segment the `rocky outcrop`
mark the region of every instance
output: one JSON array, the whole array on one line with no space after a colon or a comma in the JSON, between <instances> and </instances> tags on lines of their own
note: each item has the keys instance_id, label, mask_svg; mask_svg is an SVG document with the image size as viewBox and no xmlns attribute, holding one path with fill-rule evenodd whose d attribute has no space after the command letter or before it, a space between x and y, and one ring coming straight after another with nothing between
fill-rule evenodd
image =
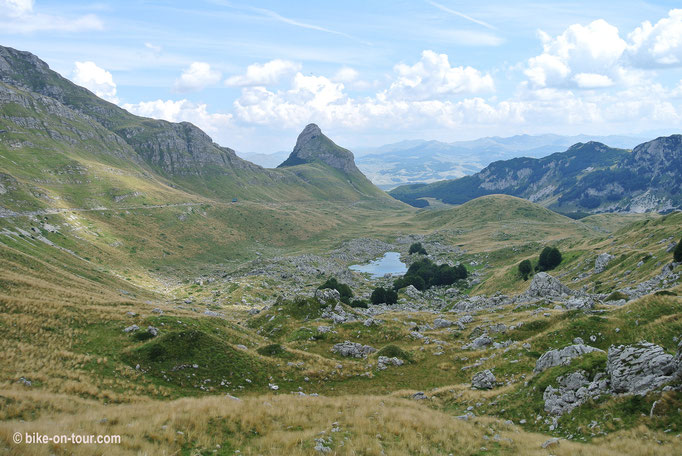
<instances>
[{"instance_id":1,"label":"rocky outcrop","mask_svg":"<svg viewBox=\"0 0 682 456\"><path fill-rule=\"evenodd\" d=\"M348 341L344 342L335 344L330 351L345 357L364 358L368 356L368 355L377 351L374 347Z\"/></svg>"},{"instance_id":2,"label":"rocky outcrop","mask_svg":"<svg viewBox=\"0 0 682 456\"><path fill-rule=\"evenodd\" d=\"M558 389L550 385L546 388L543 394L544 404L544 410L549 413L555 415L561 415L571 411L591 398L597 398L601 395L608 392L609 388L609 382L604 373L597 373L592 381L590 381L585 371L577 371L563 376L557 377Z\"/></svg>"},{"instance_id":3,"label":"rocky outcrop","mask_svg":"<svg viewBox=\"0 0 682 456\"><path fill-rule=\"evenodd\" d=\"M337 303L340 299L340 293L335 289L319 289L315 291L315 297L322 306L326 306Z\"/></svg>"},{"instance_id":4,"label":"rocky outcrop","mask_svg":"<svg viewBox=\"0 0 682 456\"><path fill-rule=\"evenodd\" d=\"M607 253L601 253L596 257L595 261L594 272L596 273L600 273L604 271L612 260L616 257Z\"/></svg>"},{"instance_id":5,"label":"rocky outcrop","mask_svg":"<svg viewBox=\"0 0 682 456\"><path fill-rule=\"evenodd\" d=\"M572 291L557 279L545 272L539 272L534 277L527 291L520 296L523 298L529 299L538 298L549 298L560 297L572 294Z\"/></svg>"},{"instance_id":6,"label":"rocky outcrop","mask_svg":"<svg viewBox=\"0 0 682 456\"><path fill-rule=\"evenodd\" d=\"M472 379L472 387L476 389L493 389L496 385L496 379L493 373L489 370L484 370L475 374Z\"/></svg>"},{"instance_id":7,"label":"rocky outcrop","mask_svg":"<svg viewBox=\"0 0 682 456\"><path fill-rule=\"evenodd\" d=\"M298 137L297 142L289 158L277 167L280 168L315 162L320 162L349 174L360 173L355 164L352 152L337 145L322 133L319 127L315 124L308 124Z\"/></svg>"},{"instance_id":8,"label":"rocky outcrop","mask_svg":"<svg viewBox=\"0 0 682 456\"><path fill-rule=\"evenodd\" d=\"M617 393L626 393L643 395L652 390L660 387L674 379L679 367L676 363L676 359L671 355L666 353L662 347L648 342L641 342L637 344L615 346L609 347L607 363L607 371L611 378L612 390Z\"/></svg>"},{"instance_id":9,"label":"rocky outcrop","mask_svg":"<svg viewBox=\"0 0 682 456\"><path fill-rule=\"evenodd\" d=\"M576 358L588 353L595 352L599 352L604 353L604 351L594 347L580 344L575 344L559 349L551 350L545 353L537 360L534 372L539 373L544 371L552 367L563 365L569 365L572 359Z\"/></svg>"}]
</instances>

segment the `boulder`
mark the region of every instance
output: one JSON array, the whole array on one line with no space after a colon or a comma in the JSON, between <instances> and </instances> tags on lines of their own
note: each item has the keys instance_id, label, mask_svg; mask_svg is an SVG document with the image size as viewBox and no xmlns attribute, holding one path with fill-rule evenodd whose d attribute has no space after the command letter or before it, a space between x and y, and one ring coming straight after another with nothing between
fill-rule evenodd
<instances>
[{"instance_id":1,"label":"boulder","mask_svg":"<svg viewBox=\"0 0 682 456\"><path fill-rule=\"evenodd\" d=\"M611 261L616 258L616 257L607 253L602 253L597 256L595 260L594 272L599 273L603 272Z\"/></svg>"},{"instance_id":2,"label":"boulder","mask_svg":"<svg viewBox=\"0 0 682 456\"><path fill-rule=\"evenodd\" d=\"M489 370L484 370L475 374L472 379L472 387L478 389L493 389L496 385L496 379L493 373Z\"/></svg>"},{"instance_id":3,"label":"boulder","mask_svg":"<svg viewBox=\"0 0 682 456\"><path fill-rule=\"evenodd\" d=\"M607 371L611 378L611 384L614 392L644 395L650 391L657 388L674 379L674 375L677 367L673 356L665 352L663 348L655 344L644 341L633 345L611 346L608 351L607 366Z\"/></svg>"},{"instance_id":4,"label":"boulder","mask_svg":"<svg viewBox=\"0 0 682 456\"><path fill-rule=\"evenodd\" d=\"M158 336L159 332L159 329L153 326L148 326L147 331L152 337L154 337Z\"/></svg>"},{"instance_id":5,"label":"boulder","mask_svg":"<svg viewBox=\"0 0 682 456\"><path fill-rule=\"evenodd\" d=\"M605 373L597 373L592 381L589 380L585 371L577 371L563 376L557 377L558 389L548 385L543 394L544 403L544 410L553 415L561 415L571 411L591 398L595 398L609 391L609 383Z\"/></svg>"},{"instance_id":6,"label":"boulder","mask_svg":"<svg viewBox=\"0 0 682 456\"><path fill-rule=\"evenodd\" d=\"M534 372L539 373L544 371L549 368L561 365L569 365L572 359L579 357L587 353L594 352L604 352L604 351L594 347L580 344L575 344L559 349L551 350L545 353L537 360Z\"/></svg>"},{"instance_id":7,"label":"boulder","mask_svg":"<svg viewBox=\"0 0 682 456\"><path fill-rule=\"evenodd\" d=\"M377 351L374 347L348 341L344 341L346 342L336 344L332 347L331 351L345 357L365 358L368 355Z\"/></svg>"},{"instance_id":8,"label":"boulder","mask_svg":"<svg viewBox=\"0 0 682 456\"><path fill-rule=\"evenodd\" d=\"M405 293L409 298L414 299L419 299L421 296L421 292L414 287L413 285L410 285L405 288Z\"/></svg>"},{"instance_id":9,"label":"boulder","mask_svg":"<svg viewBox=\"0 0 682 456\"><path fill-rule=\"evenodd\" d=\"M336 303L340 300L340 294L337 290L333 289L319 289L315 291L315 297L321 305L325 306Z\"/></svg>"},{"instance_id":10,"label":"boulder","mask_svg":"<svg viewBox=\"0 0 682 456\"><path fill-rule=\"evenodd\" d=\"M493 344L493 339L488 336L487 334L483 334L475 339L469 344L469 348L476 350L485 348Z\"/></svg>"},{"instance_id":11,"label":"boulder","mask_svg":"<svg viewBox=\"0 0 682 456\"><path fill-rule=\"evenodd\" d=\"M123 328L123 332L129 333L130 332L134 332L138 330L139 330L139 326L134 324L124 329Z\"/></svg>"},{"instance_id":12,"label":"boulder","mask_svg":"<svg viewBox=\"0 0 682 456\"><path fill-rule=\"evenodd\" d=\"M396 366L400 366L404 364L404 361L396 357L392 357L380 356L378 358L378 366L377 366L379 370L383 370L387 368L387 366L391 365Z\"/></svg>"},{"instance_id":13,"label":"boulder","mask_svg":"<svg viewBox=\"0 0 682 456\"><path fill-rule=\"evenodd\" d=\"M451 327L454 323L451 321L446 319L440 318L436 318L433 323L433 327L437 329Z\"/></svg>"},{"instance_id":14,"label":"boulder","mask_svg":"<svg viewBox=\"0 0 682 456\"><path fill-rule=\"evenodd\" d=\"M560 297L564 295L571 295L572 291L557 279L545 272L540 272L535 274L531 283L527 291L522 296L526 298L543 298Z\"/></svg>"}]
</instances>

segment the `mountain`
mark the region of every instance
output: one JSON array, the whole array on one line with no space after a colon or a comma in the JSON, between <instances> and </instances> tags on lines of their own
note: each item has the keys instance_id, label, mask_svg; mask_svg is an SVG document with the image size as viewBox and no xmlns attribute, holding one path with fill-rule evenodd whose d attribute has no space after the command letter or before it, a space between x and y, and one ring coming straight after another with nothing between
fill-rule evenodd
<instances>
[{"instance_id":1,"label":"mountain","mask_svg":"<svg viewBox=\"0 0 682 456\"><path fill-rule=\"evenodd\" d=\"M518 135L510 137L489 137L468 141L461 141L450 143L436 141L410 140L369 149L360 149L356 161L360 169L379 187L388 190L400 185L412 183L429 183L445 179L451 179L473 174L494 161L522 156L539 158L555 152L559 152L578 142L598 141L620 148L631 148L641 142L641 138L622 136L590 136L586 135L568 136L546 134L537 136L525 135Z\"/></svg>"},{"instance_id":2,"label":"mountain","mask_svg":"<svg viewBox=\"0 0 682 456\"><path fill-rule=\"evenodd\" d=\"M278 151L280 152L269 153L237 153L246 160L263 167L264 168L275 168L285 160L287 159L290 153L285 151Z\"/></svg>"},{"instance_id":3,"label":"mountain","mask_svg":"<svg viewBox=\"0 0 682 456\"><path fill-rule=\"evenodd\" d=\"M322 133L319 127L314 124L308 124L299 135L295 146L292 152L286 160L277 167L282 168L311 163L322 163L348 174L361 174L354 161L354 157L352 152L337 145Z\"/></svg>"},{"instance_id":4,"label":"mountain","mask_svg":"<svg viewBox=\"0 0 682 456\"><path fill-rule=\"evenodd\" d=\"M420 208L429 204L424 198L433 198L449 204L460 204L480 196L498 193L521 197L563 213L629 212L666 211L680 207L682 192L680 167L682 150L679 134L668 137L664 137L639 145L631 152L627 150L612 148L597 142L579 143L572 146L565 152L557 153L539 159L523 157L494 162L478 173L458 179L442 181L430 184L418 184L399 187L389 193L396 198Z\"/></svg>"}]
</instances>

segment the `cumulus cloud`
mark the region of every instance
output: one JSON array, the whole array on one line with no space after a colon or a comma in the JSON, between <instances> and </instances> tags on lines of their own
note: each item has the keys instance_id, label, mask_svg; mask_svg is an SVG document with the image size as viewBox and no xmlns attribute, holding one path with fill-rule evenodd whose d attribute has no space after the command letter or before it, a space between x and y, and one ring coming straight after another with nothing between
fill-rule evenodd
<instances>
[{"instance_id":1,"label":"cumulus cloud","mask_svg":"<svg viewBox=\"0 0 682 456\"><path fill-rule=\"evenodd\" d=\"M95 15L89 14L74 18L62 17L38 12L34 11L34 0L0 0L0 29L7 33L30 33L40 31L55 31L76 32L92 30L99 30L103 29L102 21Z\"/></svg>"},{"instance_id":2,"label":"cumulus cloud","mask_svg":"<svg viewBox=\"0 0 682 456\"><path fill-rule=\"evenodd\" d=\"M84 62L75 62L71 78L73 82L88 89L100 97L114 103L118 102L116 95L117 87L114 81L111 73L96 65L94 62L88 61Z\"/></svg>"},{"instance_id":3,"label":"cumulus cloud","mask_svg":"<svg viewBox=\"0 0 682 456\"><path fill-rule=\"evenodd\" d=\"M264 86L276 84L285 76L291 75L300 70L301 65L287 60L276 59L263 64L255 63L248 66L245 74L233 76L224 81L226 85L236 87L259 86Z\"/></svg>"},{"instance_id":4,"label":"cumulus cloud","mask_svg":"<svg viewBox=\"0 0 682 456\"><path fill-rule=\"evenodd\" d=\"M208 112L207 105L202 103L194 103L185 99L175 101L173 100L159 100L144 102L134 104L123 104L122 107L132 113L137 115L170 121L171 122L179 122L186 121L194 124L209 134L213 135L230 126L232 121L232 115L223 113L212 113Z\"/></svg>"},{"instance_id":5,"label":"cumulus cloud","mask_svg":"<svg viewBox=\"0 0 682 456\"><path fill-rule=\"evenodd\" d=\"M592 22L586 26L578 24L571 25L560 35L553 38L540 31L540 37L543 43L543 54L529 59L525 73L531 83L536 87L564 87L595 88L611 86L616 78L622 76L623 70L620 60L627 46L626 42L620 37L618 29L605 21L600 19Z\"/></svg>"},{"instance_id":6,"label":"cumulus cloud","mask_svg":"<svg viewBox=\"0 0 682 456\"><path fill-rule=\"evenodd\" d=\"M631 43L628 47L628 51L631 61L634 65L647 68L651 67L682 66L682 9L675 9L670 11L667 17L660 20L654 25L646 21L627 36Z\"/></svg>"},{"instance_id":7,"label":"cumulus cloud","mask_svg":"<svg viewBox=\"0 0 682 456\"><path fill-rule=\"evenodd\" d=\"M472 67L451 67L447 54L438 54L429 50L424 50L420 61L413 65L399 64L394 67L397 77L386 92L385 96L396 99L426 100L449 95L468 94L494 91L494 83L492 77L488 74L484 74Z\"/></svg>"},{"instance_id":8,"label":"cumulus cloud","mask_svg":"<svg viewBox=\"0 0 682 456\"><path fill-rule=\"evenodd\" d=\"M193 62L188 68L184 70L179 79L176 80L174 86L174 90L181 92L188 92L200 90L219 82L222 76L220 72L211 68L210 64L203 62Z\"/></svg>"}]
</instances>

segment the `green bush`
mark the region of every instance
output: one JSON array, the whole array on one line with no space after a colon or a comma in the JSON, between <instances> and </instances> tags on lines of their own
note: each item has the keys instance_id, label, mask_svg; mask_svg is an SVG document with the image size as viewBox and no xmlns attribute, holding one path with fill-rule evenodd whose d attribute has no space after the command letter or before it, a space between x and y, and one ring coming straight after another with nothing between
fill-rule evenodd
<instances>
[{"instance_id":1,"label":"green bush","mask_svg":"<svg viewBox=\"0 0 682 456\"><path fill-rule=\"evenodd\" d=\"M555 247L545 247L541 252L539 258L537 269L540 271L547 271L555 269L562 261L562 256L559 250Z\"/></svg>"},{"instance_id":2,"label":"green bush","mask_svg":"<svg viewBox=\"0 0 682 456\"><path fill-rule=\"evenodd\" d=\"M526 259L522 261L521 261L518 266L519 273L520 273L524 280L527 280L529 276L532 271L532 265L530 261L531 260Z\"/></svg>"},{"instance_id":3,"label":"green bush","mask_svg":"<svg viewBox=\"0 0 682 456\"><path fill-rule=\"evenodd\" d=\"M414 254L418 254L427 255L427 252L420 242L419 242L411 244L409 249L409 253L410 255Z\"/></svg>"},{"instance_id":4,"label":"green bush","mask_svg":"<svg viewBox=\"0 0 682 456\"><path fill-rule=\"evenodd\" d=\"M391 305L397 303L397 293L393 290L389 289L385 289L382 287L377 287L372 293L370 299L373 305L385 303Z\"/></svg>"},{"instance_id":5,"label":"green bush","mask_svg":"<svg viewBox=\"0 0 682 456\"><path fill-rule=\"evenodd\" d=\"M348 285L338 282L336 278L331 277L324 283L318 289L334 289L338 291L340 295L340 300L348 305L353 295L351 288Z\"/></svg>"},{"instance_id":6,"label":"green bush","mask_svg":"<svg viewBox=\"0 0 682 456\"><path fill-rule=\"evenodd\" d=\"M368 304L367 301L358 299L354 300L349 304L349 305L354 308L368 308Z\"/></svg>"},{"instance_id":7,"label":"green bush","mask_svg":"<svg viewBox=\"0 0 682 456\"><path fill-rule=\"evenodd\" d=\"M446 264L437 265L427 258L416 261L412 264L404 276L395 280L393 286L395 290L406 287L411 284L416 288L422 290L435 286L444 285L450 285L461 279L466 279L468 272L465 266L461 264L453 267ZM421 281L414 278L421 277ZM423 287L420 281L424 282Z\"/></svg>"}]
</instances>

